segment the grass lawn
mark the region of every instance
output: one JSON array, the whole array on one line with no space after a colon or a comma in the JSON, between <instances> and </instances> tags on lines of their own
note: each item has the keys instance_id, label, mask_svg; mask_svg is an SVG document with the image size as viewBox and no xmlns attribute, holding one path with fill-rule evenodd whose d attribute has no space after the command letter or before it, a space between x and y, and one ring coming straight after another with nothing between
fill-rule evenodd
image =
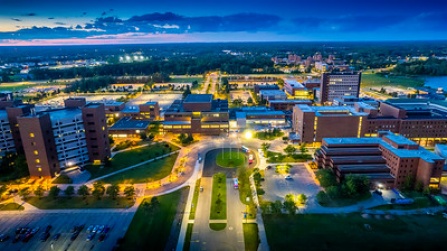
<instances>
[{"instance_id":1,"label":"grass lawn","mask_svg":"<svg viewBox=\"0 0 447 251\"><path fill-rule=\"evenodd\" d=\"M24 207L23 206L13 202L12 203L2 204L0 204L0 211L5 211L20 210L24 210Z\"/></svg>"},{"instance_id":2,"label":"grass lawn","mask_svg":"<svg viewBox=\"0 0 447 251\"><path fill-rule=\"evenodd\" d=\"M198 198L200 191L200 185L201 179L198 179L196 182L195 186L194 191L191 208L189 219L193 220L194 218L195 220L195 215L197 207Z\"/></svg>"},{"instance_id":3,"label":"grass lawn","mask_svg":"<svg viewBox=\"0 0 447 251\"><path fill-rule=\"evenodd\" d=\"M91 174L90 180L110 173L119 170L139 163L160 156L169 152L169 147L174 151L178 150L179 148L173 145L164 142L160 142L146 147L142 147L119 153L111 160L111 167L104 167L93 165L87 166L85 167Z\"/></svg>"},{"instance_id":4,"label":"grass lawn","mask_svg":"<svg viewBox=\"0 0 447 251\"><path fill-rule=\"evenodd\" d=\"M28 198L26 202L40 209L81 209L110 208L125 208L133 206L134 201L123 197L118 197L115 201L107 196L106 196L98 200L92 196L88 196L85 200L81 197L76 196L69 198L65 197L61 197L54 199L51 197L43 197L40 199L37 197L32 197Z\"/></svg>"},{"instance_id":5,"label":"grass lawn","mask_svg":"<svg viewBox=\"0 0 447 251\"><path fill-rule=\"evenodd\" d=\"M51 183L54 184L72 184L72 180L67 175L63 174L59 176Z\"/></svg>"},{"instance_id":6,"label":"grass lawn","mask_svg":"<svg viewBox=\"0 0 447 251\"><path fill-rule=\"evenodd\" d=\"M369 219L362 218L360 214L330 215L303 214L295 215L284 215L264 215L264 221L269 245L272 250L327 250L333 251L341 250L345 251L370 250L444 250L445 246L445 236L447 236L447 220L439 216L429 216L425 215L409 216L392 216L392 219L385 219L384 217L376 218L371 215Z\"/></svg>"},{"instance_id":7,"label":"grass lawn","mask_svg":"<svg viewBox=\"0 0 447 251\"><path fill-rule=\"evenodd\" d=\"M123 243L120 245L119 250L164 250L169 237L173 221L177 211L177 207L181 197L182 190L178 190L178 191L158 197L159 205L156 211L151 213L144 210L142 206L139 207L125 235ZM151 199L149 198L144 200L150 203ZM186 190L190 188L182 188Z\"/></svg>"},{"instance_id":8,"label":"grass lawn","mask_svg":"<svg viewBox=\"0 0 447 251\"><path fill-rule=\"evenodd\" d=\"M224 150L223 152L219 152L219 153L216 158L216 162L218 166L232 168L245 166L246 164L246 155L243 153L236 150Z\"/></svg>"},{"instance_id":9,"label":"grass lawn","mask_svg":"<svg viewBox=\"0 0 447 251\"><path fill-rule=\"evenodd\" d=\"M244 238L245 246L245 250L250 251L257 251L258 249L259 242L260 242L258 234L258 228L256 223L245 223L244 225L243 223Z\"/></svg>"},{"instance_id":10,"label":"grass lawn","mask_svg":"<svg viewBox=\"0 0 447 251\"><path fill-rule=\"evenodd\" d=\"M387 79L386 77L380 74L370 73L362 73L361 80L361 88L370 87L392 86L411 87L422 87L425 81L416 77L403 76L389 75Z\"/></svg>"},{"instance_id":11,"label":"grass lawn","mask_svg":"<svg viewBox=\"0 0 447 251\"><path fill-rule=\"evenodd\" d=\"M214 230L215 231L220 231L225 229L227 224L225 223L210 223L209 225L210 229Z\"/></svg>"},{"instance_id":12,"label":"grass lawn","mask_svg":"<svg viewBox=\"0 0 447 251\"><path fill-rule=\"evenodd\" d=\"M253 169L251 168L250 168L243 167L238 169L239 195L240 200L244 205L248 205L245 210L248 210L248 219L254 219L256 216L256 207L252 199L248 202L246 201L247 197L251 197L252 192L251 191L249 180L249 176L253 173Z\"/></svg>"},{"instance_id":13,"label":"grass lawn","mask_svg":"<svg viewBox=\"0 0 447 251\"><path fill-rule=\"evenodd\" d=\"M187 226L187 230L186 232L184 245L183 247L183 251L189 251L190 249L190 244L192 236L192 232L194 224L190 223L189 222Z\"/></svg>"},{"instance_id":14,"label":"grass lawn","mask_svg":"<svg viewBox=\"0 0 447 251\"><path fill-rule=\"evenodd\" d=\"M332 199L328 197L328 199L327 203L322 203L318 202L321 206L326 207L341 207L353 205L361 201L369 199L372 196L371 193L367 193L362 196L363 197L357 198L344 198Z\"/></svg>"},{"instance_id":15,"label":"grass lawn","mask_svg":"<svg viewBox=\"0 0 447 251\"><path fill-rule=\"evenodd\" d=\"M272 134L274 133L262 132L257 132L255 137L261 140L272 140L277 138L282 137L284 136L284 132L280 131L282 132L280 132L276 135Z\"/></svg>"},{"instance_id":16,"label":"grass lawn","mask_svg":"<svg viewBox=\"0 0 447 251\"><path fill-rule=\"evenodd\" d=\"M226 178L225 174L221 173L218 173L213 176L213 184L211 202L210 219L226 219L226 213L227 207L226 200L227 202L226 189Z\"/></svg>"},{"instance_id":17,"label":"grass lawn","mask_svg":"<svg viewBox=\"0 0 447 251\"><path fill-rule=\"evenodd\" d=\"M432 202L429 198L425 197L418 197L414 198L415 202L412 204L406 205L390 204L382 205L371 208L371 209L382 210L407 210L423 208L430 207L439 206L439 204Z\"/></svg>"},{"instance_id":18,"label":"grass lawn","mask_svg":"<svg viewBox=\"0 0 447 251\"><path fill-rule=\"evenodd\" d=\"M163 178L170 174L177 158L178 152L172 155L140 166L105 178L102 180L106 183L115 184L126 184L145 183Z\"/></svg>"}]
</instances>

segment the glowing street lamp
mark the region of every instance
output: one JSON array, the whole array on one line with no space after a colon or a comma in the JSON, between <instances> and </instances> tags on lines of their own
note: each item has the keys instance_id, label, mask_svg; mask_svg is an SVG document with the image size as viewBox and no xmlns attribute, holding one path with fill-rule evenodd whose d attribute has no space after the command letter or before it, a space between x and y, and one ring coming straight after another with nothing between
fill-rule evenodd
<instances>
[{"instance_id":1,"label":"glowing street lamp","mask_svg":"<svg viewBox=\"0 0 447 251\"><path fill-rule=\"evenodd\" d=\"M253 137L253 133L250 131L246 131L244 135L246 139L251 139Z\"/></svg>"}]
</instances>

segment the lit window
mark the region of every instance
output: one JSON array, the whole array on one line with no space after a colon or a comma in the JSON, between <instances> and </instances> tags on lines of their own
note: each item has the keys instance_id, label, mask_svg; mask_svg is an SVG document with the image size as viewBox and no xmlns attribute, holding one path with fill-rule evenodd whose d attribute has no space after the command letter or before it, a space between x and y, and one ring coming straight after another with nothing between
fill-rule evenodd
<instances>
[{"instance_id":1,"label":"lit window","mask_svg":"<svg viewBox=\"0 0 447 251\"><path fill-rule=\"evenodd\" d=\"M103 132L105 129L104 125L102 128Z\"/></svg>"},{"instance_id":2,"label":"lit window","mask_svg":"<svg viewBox=\"0 0 447 251\"><path fill-rule=\"evenodd\" d=\"M29 135L32 139L33 138L35 137L34 133L30 133Z\"/></svg>"},{"instance_id":3,"label":"lit window","mask_svg":"<svg viewBox=\"0 0 447 251\"><path fill-rule=\"evenodd\" d=\"M35 149L33 153L35 154L33 155L38 155L38 151L36 150Z\"/></svg>"},{"instance_id":4,"label":"lit window","mask_svg":"<svg viewBox=\"0 0 447 251\"><path fill-rule=\"evenodd\" d=\"M40 163L40 159L36 159L35 162L35 163L39 164Z\"/></svg>"},{"instance_id":5,"label":"lit window","mask_svg":"<svg viewBox=\"0 0 447 251\"><path fill-rule=\"evenodd\" d=\"M38 168L38 171L41 172L42 170L42 168Z\"/></svg>"}]
</instances>

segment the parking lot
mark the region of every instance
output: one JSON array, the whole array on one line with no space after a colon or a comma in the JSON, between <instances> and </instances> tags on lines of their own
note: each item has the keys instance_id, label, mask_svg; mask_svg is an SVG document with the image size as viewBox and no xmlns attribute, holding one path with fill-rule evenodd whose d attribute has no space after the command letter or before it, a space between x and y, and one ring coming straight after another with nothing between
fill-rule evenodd
<instances>
[{"instance_id":1,"label":"parking lot","mask_svg":"<svg viewBox=\"0 0 447 251\"><path fill-rule=\"evenodd\" d=\"M0 234L6 234L11 237L7 240L0 243L0 250L6 250L10 251L19 250L68 250L112 250L116 243L117 239L124 236L134 214L133 212L106 212L98 210L95 212L75 213L13 213L0 215ZM26 243L21 240L15 243L13 241L16 235L15 232L17 228L22 228L25 227L33 229L39 227L39 231ZM86 231L90 225L101 225L108 226L110 229L101 243L98 239L100 235L98 232L90 242L86 240L89 235ZM71 241L73 227L78 225L84 225L84 227L74 241ZM40 240L41 235L45 232L45 228L49 225L52 225L49 238L44 242ZM58 240L53 240L54 235L58 234L59 232L60 236Z\"/></svg>"},{"instance_id":2,"label":"parking lot","mask_svg":"<svg viewBox=\"0 0 447 251\"><path fill-rule=\"evenodd\" d=\"M286 194L291 194L297 195L300 194L304 194L308 197L316 195L321 188L316 184L302 163L298 165L293 165L289 172L290 179L285 179L286 175L282 174L275 173L275 165L273 165L271 169L265 169L265 180L263 184L263 188L265 191L265 195L263 195L263 198L268 201L274 201L278 200L283 201Z\"/></svg>"}]
</instances>

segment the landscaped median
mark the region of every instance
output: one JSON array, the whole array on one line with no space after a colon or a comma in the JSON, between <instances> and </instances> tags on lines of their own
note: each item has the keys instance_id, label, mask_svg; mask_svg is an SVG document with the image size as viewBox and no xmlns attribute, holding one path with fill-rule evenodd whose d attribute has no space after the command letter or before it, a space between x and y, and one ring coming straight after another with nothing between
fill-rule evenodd
<instances>
[{"instance_id":1,"label":"landscaped median","mask_svg":"<svg viewBox=\"0 0 447 251\"><path fill-rule=\"evenodd\" d=\"M24 210L24 207L23 206L13 202L11 203L0 204L0 211L7 211Z\"/></svg>"},{"instance_id":2,"label":"landscaped median","mask_svg":"<svg viewBox=\"0 0 447 251\"><path fill-rule=\"evenodd\" d=\"M243 153L237 150L230 149L226 149L221 152L217 154L216 161L217 165L221 167L229 168L242 167L246 165L246 155Z\"/></svg>"},{"instance_id":3,"label":"landscaped median","mask_svg":"<svg viewBox=\"0 0 447 251\"><path fill-rule=\"evenodd\" d=\"M213 184L211 200L210 220L226 220L227 203L226 188L226 175L222 173L218 173L213 176ZM219 222L210 223L210 228L214 230L222 230L226 228L226 223Z\"/></svg>"}]
</instances>

